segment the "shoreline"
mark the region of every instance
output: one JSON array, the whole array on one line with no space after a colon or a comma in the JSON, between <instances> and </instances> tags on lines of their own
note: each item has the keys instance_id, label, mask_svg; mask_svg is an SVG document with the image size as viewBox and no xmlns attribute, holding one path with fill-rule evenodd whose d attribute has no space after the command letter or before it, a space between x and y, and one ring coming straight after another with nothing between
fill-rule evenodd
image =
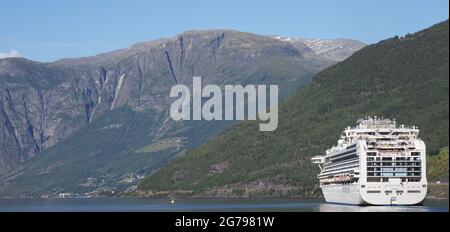
<instances>
[{"instance_id":1,"label":"shoreline","mask_svg":"<svg viewBox=\"0 0 450 232\"><path fill-rule=\"evenodd\" d=\"M161 199L199 199L197 200L206 199L295 199L302 200L300 199L309 200L315 199L318 200L324 200L323 194L313 194L307 197L301 196L247 196L236 196L212 195L204 194L191 196L183 195L176 196L162 195L156 195L152 196L147 194L143 192L133 192L133 194L122 193L122 194L114 196L102 196L80 197L5 197L7 196L0 197L0 200L7 199L152 199L156 200ZM449 200L449 183L433 183L429 182L428 185L428 191L425 199L440 200Z\"/></svg>"}]
</instances>

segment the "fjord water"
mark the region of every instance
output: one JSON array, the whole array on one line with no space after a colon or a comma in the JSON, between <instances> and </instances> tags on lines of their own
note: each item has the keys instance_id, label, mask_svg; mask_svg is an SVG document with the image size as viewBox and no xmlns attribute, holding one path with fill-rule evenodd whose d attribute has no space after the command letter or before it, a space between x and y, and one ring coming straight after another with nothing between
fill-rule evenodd
<instances>
[{"instance_id":1,"label":"fjord water","mask_svg":"<svg viewBox=\"0 0 450 232\"><path fill-rule=\"evenodd\" d=\"M139 211L144 212L189 212L194 211L201 212L220 211L259 212L283 212L287 211L294 212L382 212L390 211L395 212L449 212L449 203L448 199L442 200L426 200L423 206L361 206L332 204L326 203L322 200L318 199L178 199L173 204L167 199L122 199L100 198L83 199L81 198L73 198L71 199L0 199L0 212L104 212L135 212Z\"/></svg>"}]
</instances>

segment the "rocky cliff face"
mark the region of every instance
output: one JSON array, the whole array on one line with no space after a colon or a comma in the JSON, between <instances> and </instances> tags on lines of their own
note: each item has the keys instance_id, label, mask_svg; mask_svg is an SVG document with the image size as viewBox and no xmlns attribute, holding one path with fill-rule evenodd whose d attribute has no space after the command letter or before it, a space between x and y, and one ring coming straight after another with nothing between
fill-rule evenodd
<instances>
[{"instance_id":1,"label":"rocky cliff face","mask_svg":"<svg viewBox=\"0 0 450 232\"><path fill-rule=\"evenodd\" d=\"M193 76L203 76L203 85L211 83L219 85L230 84L279 84L281 97L286 96L309 81L313 75L335 62L318 55L306 45L301 49L285 41L259 35L228 30L212 30L210 31L189 31L171 38L136 44L128 48L91 57L61 60L51 63L39 63L20 58L0 59L0 122L2 126L0 132L0 173L9 173L16 165L42 152L45 158L47 153L61 153L64 146L69 147L71 142L75 148L64 152L65 157L77 159L85 158L86 153L76 148L86 146L73 138L61 146L60 142L72 137L90 136L87 143L99 143L99 154L128 154L141 147L169 138L183 135L184 146L188 147L206 140L210 133L217 132L229 125L212 125L206 130L205 125L188 122L175 122L170 119L168 112L172 99L169 98L170 89L174 84L181 83L191 85ZM140 142L132 147L117 147L102 140L105 135L96 132L125 127L121 133L128 133L137 125L146 129L145 135L134 132L124 139L133 139ZM128 107L134 116L120 123L110 123L108 117ZM70 166L67 159L48 161L44 158L35 160L40 163L39 167L54 167L64 163ZM138 119L146 114L154 121L148 121L148 128ZM79 135L81 128L87 128L89 135ZM43 171L39 169L27 173L32 176ZM101 167L103 161L91 169ZM82 176L76 181L85 181ZM10 181L9 176L3 184ZM164 164L160 159L158 165Z\"/></svg>"},{"instance_id":2,"label":"rocky cliff face","mask_svg":"<svg viewBox=\"0 0 450 232\"><path fill-rule=\"evenodd\" d=\"M84 103L80 97L73 78L64 70L51 68L47 65L19 58L0 59L0 122L2 126L0 132L0 173L4 172L21 162L47 148L52 146L61 139L65 138L85 124L83 117Z\"/></svg>"}]
</instances>

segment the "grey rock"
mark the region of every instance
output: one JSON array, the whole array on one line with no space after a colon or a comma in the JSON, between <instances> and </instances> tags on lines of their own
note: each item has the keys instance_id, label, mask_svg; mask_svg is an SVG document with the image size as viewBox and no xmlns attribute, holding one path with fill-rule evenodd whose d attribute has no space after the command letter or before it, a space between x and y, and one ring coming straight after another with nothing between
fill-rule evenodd
<instances>
[{"instance_id":1,"label":"grey rock","mask_svg":"<svg viewBox=\"0 0 450 232\"><path fill-rule=\"evenodd\" d=\"M192 76L203 76L203 85L212 83L222 86L226 84L279 84L282 99L308 82L314 74L336 62L317 54L306 45L296 45L270 37L229 30L211 30L207 31L188 31L174 37L136 44L127 48L95 56L73 59L64 59L49 63L39 63L20 58L0 59L0 172L5 175L0 179L1 185L5 186L22 174L30 178L43 173L48 174L61 165L68 165L65 170L70 174L74 165L70 166L70 162L85 163L89 154L71 150L61 154L51 153L51 149L58 151L62 141L66 141L83 128L89 127L96 119L101 119L122 107L129 107L138 115L142 112L152 112L153 124L149 126L149 135L133 135L135 139L144 136L148 136L147 144L154 143L163 138L189 135L186 147L193 147L207 140L213 134L233 124L207 124L191 122L175 122L170 119L168 111L172 100L169 96L170 88L177 83L192 85ZM110 151L98 151L98 156L109 156L129 154L135 148L119 147L112 148L115 144L101 144L110 147ZM92 161L89 172L97 174L88 178L99 178L104 175L104 163L96 163ZM34 156L39 166L25 163L25 172L20 164ZM84 176L73 176L71 183L85 183ZM136 161L136 171L147 167L148 163ZM62 157L48 160L44 157L48 152ZM163 165L168 159L161 159L154 167ZM100 128L120 128L102 124ZM115 160L109 160L108 165L114 166ZM65 174L56 174L51 178L58 178ZM134 125L130 121L124 130ZM119 176L128 173L113 173ZM60 184L57 189L65 188ZM53 180L45 179L48 183Z\"/></svg>"}]
</instances>

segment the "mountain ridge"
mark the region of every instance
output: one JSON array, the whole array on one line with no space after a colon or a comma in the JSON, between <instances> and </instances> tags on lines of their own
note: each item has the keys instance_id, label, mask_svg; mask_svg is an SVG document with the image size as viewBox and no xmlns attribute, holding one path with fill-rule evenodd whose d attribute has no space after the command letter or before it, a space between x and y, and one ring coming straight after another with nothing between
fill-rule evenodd
<instances>
[{"instance_id":1,"label":"mountain ridge","mask_svg":"<svg viewBox=\"0 0 450 232\"><path fill-rule=\"evenodd\" d=\"M307 197L320 195L316 176L319 171L317 167L310 162L310 157L320 154L335 143L343 129L366 115L377 115L394 118L402 124L419 126L421 130L420 137L427 143L427 152L434 156L442 147L448 147L449 117L448 83L449 79L448 20L421 31L401 37L394 37L366 47L360 50L347 59L322 71L314 77L310 83L279 105L279 128L272 133L261 133L257 131L257 123L246 122L226 130L203 145L172 161L141 182L137 190L129 195L149 197L173 195L200 197L249 197L253 196L284 197Z\"/></svg>"},{"instance_id":2,"label":"mountain ridge","mask_svg":"<svg viewBox=\"0 0 450 232\"><path fill-rule=\"evenodd\" d=\"M2 87L4 91L2 102L23 101L29 106L34 105L34 112L38 111L39 116L38 120L17 123L25 126L13 126L18 131L9 135L4 144L3 151L8 150L12 147L22 148L31 144L42 148L21 152L24 159L14 159L3 165L0 157L0 173L12 168L20 160L24 160L37 154L43 149L49 148L89 123L92 119L106 111L125 104L131 105L135 111L142 102L136 102L136 96L123 97L120 93L124 89L133 87L127 86L128 80L126 73L131 72L138 73L140 79L147 74L143 74L145 60L151 59L162 68L159 72L176 82L177 75L187 76L187 73L181 74L183 67L182 60L193 41L188 38L208 40L211 42L201 45L207 48L220 41L220 36L227 34L227 38L233 37L243 41L250 40L261 42L267 47L271 44L284 47L286 51L295 52L295 48L287 44L281 44L272 38L252 33L217 29L219 30L195 31L187 31L170 38L165 38L133 44L130 47L88 57L65 59L61 59L54 62L40 62L29 60L25 58L8 58L0 59L0 72ZM73 121L72 125L65 125L67 120L53 119L51 125L44 123L44 116L52 117L52 113L45 112L54 105L62 105L71 106L74 110L66 109L62 111L50 109L57 114L65 114L69 111L69 121ZM7 100L6 85L13 85L19 88L28 88L20 94L14 94ZM323 63L328 66L333 63L318 56L316 57L308 57L311 63ZM17 118L11 121L12 125L17 121L23 121L26 107L22 106L22 112L16 114ZM202 57L190 57L189 59L204 63L203 66L212 64ZM64 100L64 96L57 93L61 91L76 97ZM41 128L38 132L28 133L26 127ZM53 94L52 98L60 99L64 102L52 99L39 101L35 100L46 98ZM10 119L14 118L11 110L8 117L3 116ZM156 110L164 108L160 104L155 106ZM199 54L212 52L204 49ZM256 44L250 44L251 48L257 49ZM138 83L139 88L134 90L139 92L142 85ZM126 70L119 70L124 66L128 66ZM104 104L105 99L111 103ZM294 55L303 56L300 52ZM197 69L207 69L202 66ZM153 54L153 57L149 58L149 54ZM172 66L177 66L175 71ZM196 73L192 69L191 74ZM191 66L196 64L191 62ZM135 66L130 68L130 64ZM151 74L155 79L155 74ZM19 86L16 81L20 81ZM5 153L15 153L9 151ZM39 142L30 142L34 140Z\"/></svg>"},{"instance_id":3,"label":"mountain ridge","mask_svg":"<svg viewBox=\"0 0 450 232\"><path fill-rule=\"evenodd\" d=\"M202 76L204 84L212 83L221 86L228 84L280 84L280 99L285 97L308 82L313 75L334 62L318 56L305 56L291 44L268 37L250 33L223 31L209 31L204 33L188 32L171 38L145 43L93 57L61 60L53 63L42 63L18 59L0 60L4 63L17 63L8 73L0 75L0 94L2 101L0 121L12 125L0 132L5 140L0 140L0 161L3 173L0 177L0 194L19 196L54 196L61 191L69 191L75 194L96 194L100 191L129 187L145 174L149 174L172 158L201 143L213 135L235 123L231 121L217 122L173 122L168 113L170 103L169 90L176 83L191 85L193 76ZM162 152L159 144L165 141L170 145ZM32 64L42 68L38 73ZM115 136L115 133L128 136Z\"/></svg>"}]
</instances>

